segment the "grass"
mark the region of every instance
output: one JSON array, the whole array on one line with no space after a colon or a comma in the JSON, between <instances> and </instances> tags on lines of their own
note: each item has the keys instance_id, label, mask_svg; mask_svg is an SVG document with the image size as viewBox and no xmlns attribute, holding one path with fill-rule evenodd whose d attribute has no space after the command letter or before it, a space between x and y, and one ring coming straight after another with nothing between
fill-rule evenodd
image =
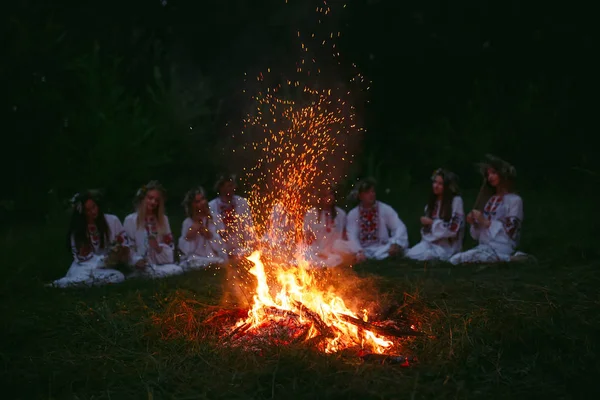
<instances>
[{"instance_id":1,"label":"grass","mask_svg":"<svg viewBox=\"0 0 600 400\"><path fill-rule=\"evenodd\" d=\"M538 265L509 265L489 268L436 266L399 260L368 263L355 268L355 272L377 288L374 301L400 303L420 318L422 329L437 337L407 342L406 353L416 355L421 361L409 368L362 363L352 356L319 354L304 346L274 348L260 356L222 347L213 339L186 340L185 336L165 338L165 329L154 322L169 316L183 300L197 312L206 313L223 298L223 271L200 271L158 281L130 281L116 286L70 290L45 289L42 284L63 275L70 261L63 244L65 222L29 227L15 227L2 233L1 304L0 358L2 367L0 382L6 399L61 398L94 399L172 398L179 399L266 399L270 398L311 399L358 398L362 399L531 398L595 398L599 393L597 381L600 371L597 355L600 342L600 277L593 223L588 219L593 206L577 196L558 198L544 193L525 194L526 214L523 248L539 257ZM407 197L389 200L399 211L409 228L411 243L416 243L422 199ZM172 228L177 233L182 218L172 213Z\"/></svg>"}]
</instances>

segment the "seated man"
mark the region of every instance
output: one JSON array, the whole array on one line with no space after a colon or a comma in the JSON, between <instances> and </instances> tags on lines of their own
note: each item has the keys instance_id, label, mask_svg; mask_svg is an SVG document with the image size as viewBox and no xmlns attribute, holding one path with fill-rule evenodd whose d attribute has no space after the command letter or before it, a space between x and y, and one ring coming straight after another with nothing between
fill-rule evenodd
<instances>
[{"instance_id":1,"label":"seated man","mask_svg":"<svg viewBox=\"0 0 600 400\"><path fill-rule=\"evenodd\" d=\"M236 195L236 180L234 176L222 176L217 182L215 186L218 196L209 202L210 211L213 216L219 216L223 223L225 229L220 229L218 233L221 237L228 257L232 258L248 256L256 246L256 242L253 219L250 207L246 198Z\"/></svg>"},{"instance_id":2,"label":"seated man","mask_svg":"<svg viewBox=\"0 0 600 400\"><path fill-rule=\"evenodd\" d=\"M394 255L403 253L408 247L408 236L406 227L392 207L386 204L376 200L375 181L369 178L359 182L353 191L354 195L358 198L359 205L350 211L347 217L347 231L348 241L346 246L346 251L351 251L356 258L356 262L361 262L367 259L375 259L380 260ZM338 247L337 252L345 250ZM342 244L339 240L336 244Z\"/></svg>"}]
</instances>

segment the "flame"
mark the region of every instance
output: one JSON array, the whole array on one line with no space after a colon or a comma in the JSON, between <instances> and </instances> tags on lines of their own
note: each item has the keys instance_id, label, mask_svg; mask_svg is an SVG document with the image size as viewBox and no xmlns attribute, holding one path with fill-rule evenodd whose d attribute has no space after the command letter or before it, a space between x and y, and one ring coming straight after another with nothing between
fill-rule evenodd
<instances>
[{"instance_id":1,"label":"flame","mask_svg":"<svg viewBox=\"0 0 600 400\"><path fill-rule=\"evenodd\" d=\"M347 169L353 161L352 145L357 143L364 130L358 123L350 86L361 87L364 82L363 74L357 73L346 83L332 87L330 79L323 78L315 58L317 45L325 49L336 58L340 55L333 39L341 35L331 32L326 39L316 38L314 32L308 39L298 31L302 59L297 61L295 73L280 76L269 68L251 81L259 88L251 98L253 106L243 119L243 127L238 137L242 143L232 152L253 163L243 168L246 181L250 190L248 200L254 219L258 250L246 258L254 264L248 272L257 280L248 317L240 320L233 328L232 333L253 328L258 330L274 321L289 327L287 319L292 313L294 322L310 327L303 339L307 340L320 337L324 352L333 353L356 345L380 354L394 344L364 327L368 325L368 312L362 309L361 315L349 309L342 298L331 289L322 290L303 257L305 234L303 230L304 215L317 199L319 189L332 189L343 179L348 178ZM318 7L319 21L332 12L325 0L322 7ZM268 271L263 263L263 259L267 261Z\"/></svg>"},{"instance_id":2,"label":"flame","mask_svg":"<svg viewBox=\"0 0 600 400\"><path fill-rule=\"evenodd\" d=\"M319 289L306 264L301 260L298 266L282 267L278 266L274 269L277 285L281 287L273 298L260 251L256 251L246 258L255 265L248 271L256 277L256 287L252 307L248 313L248 318L240 320L234 328L247 324L252 328L260 327L266 320L280 317L266 312L270 307L283 312L287 311L300 316L300 322L307 324L312 324L306 339L310 339L325 332L319 332L318 323L308 315L311 311L320 319L333 334L324 341L325 345L323 350L327 353L333 353L348 347L359 345L363 348L381 354L394 343L368 330L362 330L358 327L344 320L342 316L349 316L359 320L361 318L346 306L344 300L331 291L324 291ZM366 323L367 312L363 309L364 315L363 319Z\"/></svg>"}]
</instances>

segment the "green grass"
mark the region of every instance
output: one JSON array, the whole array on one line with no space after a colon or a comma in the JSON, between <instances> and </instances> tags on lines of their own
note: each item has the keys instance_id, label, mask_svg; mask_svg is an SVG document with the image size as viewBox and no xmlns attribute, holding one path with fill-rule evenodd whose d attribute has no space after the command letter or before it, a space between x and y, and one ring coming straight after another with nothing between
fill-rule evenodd
<instances>
[{"instance_id":1,"label":"green grass","mask_svg":"<svg viewBox=\"0 0 600 400\"><path fill-rule=\"evenodd\" d=\"M375 290L360 296L380 304L396 302L418 318L424 331L436 336L407 342L405 352L416 355L420 362L409 368L361 363L353 356L320 354L305 346L274 348L260 356L230 349L209 338L165 337L166 327L154 322L174 316L183 299L199 315L207 315L223 296L223 271L200 271L158 281L129 281L117 286L70 290L45 289L42 284L63 275L70 262L64 246L64 222L30 227L17 227L3 232L0 293L2 310L0 346L2 397L8 399L54 398L101 399L302 398L308 399L537 398L597 398L599 392L597 381L600 371L597 355L600 338L600 275L596 249L598 236L590 219L592 204L586 210L583 198L554 196L524 193L526 214L523 248L539 257L538 265L514 265L489 268L434 266L398 260L369 263L354 269ZM408 225L412 245L418 238L417 218L424 202L417 196L388 199ZM183 322L174 321L169 327L190 334ZM173 230L178 233L181 216L172 215Z\"/></svg>"}]
</instances>

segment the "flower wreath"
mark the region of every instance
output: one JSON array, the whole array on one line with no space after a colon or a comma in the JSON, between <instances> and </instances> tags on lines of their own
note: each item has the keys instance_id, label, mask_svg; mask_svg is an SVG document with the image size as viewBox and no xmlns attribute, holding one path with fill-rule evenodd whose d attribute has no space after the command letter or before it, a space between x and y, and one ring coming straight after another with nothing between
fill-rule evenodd
<instances>
[{"instance_id":1,"label":"flower wreath","mask_svg":"<svg viewBox=\"0 0 600 400\"><path fill-rule=\"evenodd\" d=\"M458 183L458 176L452 172L449 171L442 168L438 168L432 172L431 181L435 181L435 177L439 175L445 180L449 180L448 187L451 192L455 194L460 194L460 189Z\"/></svg>"},{"instance_id":2,"label":"flower wreath","mask_svg":"<svg viewBox=\"0 0 600 400\"><path fill-rule=\"evenodd\" d=\"M82 214L83 210L82 198L81 197L80 193L76 193L70 200L71 205L75 211L76 210L79 214Z\"/></svg>"},{"instance_id":3,"label":"flower wreath","mask_svg":"<svg viewBox=\"0 0 600 400\"><path fill-rule=\"evenodd\" d=\"M444 172L445 172L442 168L438 168L434 170L431 176L431 181L435 181L436 176L439 176L437 175L444 177Z\"/></svg>"},{"instance_id":4,"label":"flower wreath","mask_svg":"<svg viewBox=\"0 0 600 400\"><path fill-rule=\"evenodd\" d=\"M145 184L141 186L136 193L136 197L140 198L141 197L145 196L145 195L147 192L147 187Z\"/></svg>"}]
</instances>

